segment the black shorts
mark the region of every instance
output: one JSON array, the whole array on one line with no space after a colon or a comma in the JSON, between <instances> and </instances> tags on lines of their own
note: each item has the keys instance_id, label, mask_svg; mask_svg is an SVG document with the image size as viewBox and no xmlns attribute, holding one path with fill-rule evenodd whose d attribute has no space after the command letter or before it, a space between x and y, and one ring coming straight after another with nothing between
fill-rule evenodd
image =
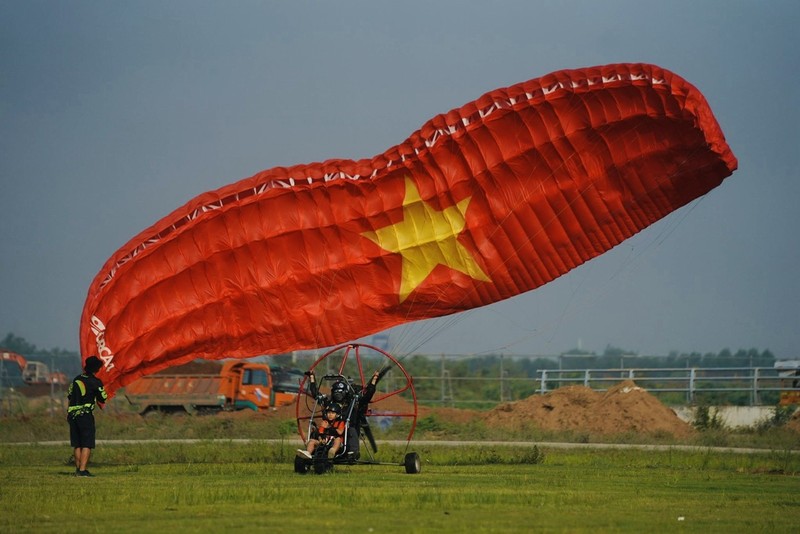
<instances>
[{"instance_id":1,"label":"black shorts","mask_svg":"<svg viewBox=\"0 0 800 534\"><path fill-rule=\"evenodd\" d=\"M72 448L95 448L95 437L96 433L95 426L95 422L93 414L90 413L68 418L70 429L70 440Z\"/></svg>"}]
</instances>

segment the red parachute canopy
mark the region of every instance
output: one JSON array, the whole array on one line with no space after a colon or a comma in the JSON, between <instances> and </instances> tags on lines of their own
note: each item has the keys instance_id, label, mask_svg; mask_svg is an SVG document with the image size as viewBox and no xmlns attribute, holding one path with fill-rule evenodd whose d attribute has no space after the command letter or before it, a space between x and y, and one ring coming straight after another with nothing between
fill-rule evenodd
<instances>
[{"instance_id":1,"label":"red parachute canopy","mask_svg":"<svg viewBox=\"0 0 800 534\"><path fill-rule=\"evenodd\" d=\"M107 261L90 286L80 325L82 354L97 354L105 361L103 376L110 392L146 374L198 358L245 357L336 345L409 321L446 315L488 304L537 288L609 249L716 186L736 169L737 163L702 93L670 71L646 64L619 64L558 72L483 95L475 101L430 120L404 142L369 160L339 160L271 169L197 197L130 240Z\"/></svg>"}]
</instances>

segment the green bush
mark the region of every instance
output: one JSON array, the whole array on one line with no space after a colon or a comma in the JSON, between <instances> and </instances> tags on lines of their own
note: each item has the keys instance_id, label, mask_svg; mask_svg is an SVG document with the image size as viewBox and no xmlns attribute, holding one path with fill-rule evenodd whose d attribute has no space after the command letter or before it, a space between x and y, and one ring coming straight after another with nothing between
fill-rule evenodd
<instances>
[{"instance_id":1,"label":"green bush","mask_svg":"<svg viewBox=\"0 0 800 534\"><path fill-rule=\"evenodd\" d=\"M706 405L701 405L696 407L695 411L695 415L692 425L700 431L715 430L719 430L724 429L724 424L718 410L715 408L710 408Z\"/></svg>"}]
</instances>

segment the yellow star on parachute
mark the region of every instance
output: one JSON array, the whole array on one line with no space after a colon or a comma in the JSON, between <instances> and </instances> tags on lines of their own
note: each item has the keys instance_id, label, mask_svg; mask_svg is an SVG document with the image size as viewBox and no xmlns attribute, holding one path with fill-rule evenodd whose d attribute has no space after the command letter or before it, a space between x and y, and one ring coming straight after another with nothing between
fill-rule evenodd
<instances>
[{"instance_id":1,"label":"yellow star on parachute","mask_svg":"<svg viewBox=\"0 0 800 534\"><path fill-rule=\"evenodd\" d=\"M403 202L403 221L362 234L383 249L402 255L402 269L399 295L401 303L425 280L438 265L442 265L482 281L490 280L477 263L472 254L456 239L466 226L465 215L471 196L440 211L431 206L422 200L416 185L410 178L405 178L405 196Z\"/></svg>"}]
</instances>

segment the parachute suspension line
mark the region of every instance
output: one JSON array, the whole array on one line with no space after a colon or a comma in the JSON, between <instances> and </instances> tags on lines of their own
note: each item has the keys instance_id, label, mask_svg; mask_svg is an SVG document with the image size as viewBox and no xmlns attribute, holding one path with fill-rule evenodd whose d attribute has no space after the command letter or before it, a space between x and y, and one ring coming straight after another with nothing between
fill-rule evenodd
<instances>
[{"instance_id":1,"label":"parachute suspension line","mask_svg":"<svg viewBox=\"0 0 800 534\"><path fill-rule=\"evenodd\" d=\"M443 314L446 320L420 322L419 345L467 316L453 312L508 298L546 283L586 261L717 185L736 169L737 163L702 95L678 77L649 65L609 65L561 72L489 93L445 115L437 115L401 143L366 161L340 160L268 169L236 183L199 195L129 240L108 259L91 283L81 316L80 349L107 353L107 388L111 393L139 376L196 357L238 357L335 344L343 336L356 340L385 326ZM432 206L422 206L418 190L408 223L426 231L410 239L427 255L434 238L450 240L426 258L425 267L437 268L433 282L419 288L427 271L420 269L402 281L403 304L396 296L397 267L415 258L391 256L393 248L348 246L344 258L319 263L310 259L332 235L343 242L360 230L382 223L380 211L406 215L407 194L399 204L402 183L424 183L435 175L436 192L422 191ZM546 313L550 318L584 292L581 286ZM667 239L673 227L660 224L656 247ZM353 189L327 188L334 180L352 180ZM340 306L363 291L361 307ZM391 188L378 190L377 179L392 175ZM666 168L678 173L671 183L664 181ZM624 138L640 122L642 135ZM322 218L313 216L322 207L331 207ZM509 336L479 345L507 343ZM349 204L341 210L333 206L339 199ZM471 187L477 196L470 205L467 197ZM521 312L519 320L539 327ZM582 284L594 289L597 285L588 278ZM432 234L423 221L435 222ZM273 215L285 220L277 228ZM690 159L681 170L681 158ZM310 216L293 217L299 211Z\"/></svg>"},{"instance_id":2,"label":"parachute suspension line","mask_svg":"<svg viewBox=\"0 0 800 534\"><path fill-rule=\"evenodd\" d=\"M669 238L682 224L686 219L697 207L704 198L704 196L700 196L685 206L686 210L676 210L683 212L672 217L666 217L661 219L664 223L664 227L654 234L652 239L647 242L645 246L641 247L635 255L633 253L635 247L631 246L631 253L628 260L621 265L609 278L606 283L608 284L615 279L626 269L633 265L637 265L642 257L654 250L660 248ZM679 168L684 167L693 156L689 154L679 166ZM677 169L669 178L673 177L678 173Z\"/></svg>"},{"instance_id":3,"label":"parachute suspension line","mask_svg":"<svg viewBox=\"0 0 800 534\"><path fill-rule=\"evenodd\" d=\"M399 331L397 338L393 343L393 348L392 352L398 357L404 357L409 355L434 338L445 329L450 327L454 322L460 320L456 317L460 314L455 314L450 316L427 319L422 321L405 323L396 327Z\"/></svg>"},{"instance_id":4,"label":"parachute suspension line","mask_svg":"<svg viewBox=\"0 0 800 534\"><path fill-rule=\"evenodd\" d=\"M632 246L630 252L622 263L609 278L598 287L590 289L587 301L594 302L603 296L613 280L632 265L637 264L639 259L655 246L657 248L665 241L696 206L699 202L693 202L688 212L670 222L666 229L659 232L649 244L636 252ZM403 358L467 317L471 309L450 315L444 320L440 318L426 320L419 334L412 336L405 331L397 345L404 346L407 338L413 337L414 343L407 347ZM523 342L528 339L539 336L546 329L554 333L567 317L573 314L573 304L577 297L585 288L586 277L582 277L580 282L570 293L569 298L553 323L554 327L536 328L533 332L495 349L489 349L481 353L495 352ZM559 216L579 202L594 185L590 182L571 198L567 200L566 204L548 220L542 222L541 227L524 242L519 244L515 249L517 252L553 224L558 222ZM551 170L547 177L551 177L579 155L573 151L556 167ZM583 105L585 100L572 93L569 98L571 110ZM518 200L516 206L526 202L537 191L530 189ZM627 127L625 135L635 134L642 124L635 124ZM679 173L680 169L692 159L692 154L689 154L669 178ZM504 220L498 223L491 235L500 230L502 223L512 215L515 210L511 209ZM497 266L489 275L490 276L501 267ZM456 303L456 307L463 302L463 298ZM588 94L592 99L597 97L593 94ZM436 304L437 300L430 304L431 308ZM409 325L416 323L405 323Z\"/></svg>"},{"instance_id":5,"label":"parachute suspension line","mask_svg":"<svg viewBox=\"0 0 800 534\"><path fill-rule=\"evenodd\" d=\"M406 350L414 351L437 336L442 332L452 327L459 322L464 320L472 310L466 310L447 316L446 321L441 321L441 318L426 321L428 331L424 337L416 336L414 347ZM489 237L492 237L495 233L499 231L503 223L511 217L514 211L512 208L502 221L499 222L491 233ZM562 161L559 167L551 170L548 176L552 176L555 172L566 164L576 154L571 154L566 161ZM534 192L529 192L517 201L517 205L521 204L526 201ZM528 241L543 231L549 223L542 226ZM439 301L439 298L428 306L431 310ZM460 305L464 301L463 297L461 300L457 301L456 306ZM454 282L451 282L445 290L452 286ZM557 219L558 213L554 215L553 220ZM533 168L530 172L533 173L537 168ZM490 277L495 271L488 273ZM575 103L571 107L576 108ZM514 250L518 250L522 245Z\"/></svg>"},{"instance_id":6,"label":"parachute suspension line","mask_svg":"<svg viewBox=\"0 0 800 534\"><path fill-rule=\"evenodd\" d=\"M467 310L449 316L443 325L436 320L430 321L432 325L435 321L437 324L428 328L429 332L424 337L418 337L414 346L406 350L414 351L438 335L445 330L450 328L467 317ZM519 244L514 250L518 252L523 246L528 244L536 237L543 232L552 224L557 221L559 216L573 206L593 185L590 181L573 199L567 200L567 204L547 221L543 222L540 228L523 243ZM574 150L556 167L549 172L548 179L565 166L578 155ZM573 93L570 98L570 105L573 110L584 103ZM515 211L511 208L504 219L497 224L490 237L500 230L502 223L512 216ZM534 194L535 190L528 190L525 195L518 199L517 206L527 201ZM639 125L635 125L628 128L631 133L635 132ZM562 318L566 315L570 303L566 303ZM501 267L497 266L492 272L488 273L489 277ZM430 309L439 301L437 300L430 305ZM463 298L455 304L462 304ZM573 292L573 296L577 293L577 289ZM501 264L505 265L509 259ZM499 346L496 350L504 348ZM533 168L531 173L537 169ZM492 352L491 349L485 352Z\"/></svg>"},{"instance_id":7,"label":"parachute suspension line","mask_svg":"<svg viewBox=\"0 0 800 534\"><path fill-rule=\"evenodd\" d=\"M472 310L466 310L448 316L443 322L441 318L426 320L421 333L413 336L414 343L406 348L409 354L436 337L442 332L452 327L465 319ZM558 216L580 198L592 184L588 184L585 189L579 192L575 199L568 201L567 205L558 212L548 221L542 224L541 228L524 243L515 248L517 252L523 245L528 243L535 237L544 231L549 225L558 220ZM562 161L558 167L552 169L547 177L551 177L578 154L574 152ZM512 216L514 210L510 209L504 219L498 223L490 235L490 237L500 230L502 223ZM516 205L520 205L528 200L535 192L531 190L518 200ZM576 102L571 98L571 108L575 109L581 101ZM433 307L438 301L438 299L430 304L429 309ZM456 303L457 307L463 302L463 298ZM529 172L534 173L536 167ZM488 273L490 277L495 271ZM405 338L411 334L404 334ZM448 287L452 287L452 281Z\"/></svg>"},{"instance_id":8,"label":"parachute suspension line","mask_svg":"<svg viewBox=\"0 0 800 534\"><path fill-rule=\"evenodd\" d=\"M658 242L657 246L659 246L665 242L683 222L699 205L706 196L702 195L695 199L687 205L687 210L679 217L671 217L666 229L660 233L661 238ZM699 151L699 148L687 156L679 166L679 169L687 165L695 153ZM678 169L669 177L672 178L678 173Z\"/></svg>"},{"instance_id":9,"label":"parachute suspension line","mask_svg":"<svg viewBox=\"0 0 800 534\"><path fill-rule=\"evenodd\" d=\"M631 246L630 251L626 258L610 276L598 286L594 288L590 288L584 298L584 305L592 306L606 295L606 291L613 281L618 278L621 274L639 264L642 258L662 245L671 234L679 227L682 222L699 204L703 197L694 200L687 206L688 210L683 213L680 218L674 218L667 228L661 230L642 247ZM551 325L556 329L563 321L572 316L579 310L570 303L565 308L563 312ZM520 339L512 344L517 344L536 336L531 334Z\"/></svg>"},{"instance_id":10,"label":"parachute suspension line","mask_svg":"<svg viewBox=\"0 0 800 534\"><path fill-rule=\"evenodd\" d=\"M425 320L420 332L413 335L408 345L397 344L404 347L403 351L400 353L403 358L417 351L419 348L435 338L444 331L452 327L459 322L463 321L472 310L467 310L447 316L429 319ZM410 326L419 325L419 323L408 323L403 326ZM402 337L408 338L411 334L404 334Z\"/></svg>"},{"instance_id":11,"label":"parachute suspension line","mask_svg":"<svg viewBox=\"0 0 800 534\"><path fill-rule=\"evenodd\" d=\"M679 219L673 218L666 230L660 231L646 247L635 254L633 246L627 257L616 271L601 286L589 289L589 302L593 302L605 294L605 290L617 276L632 265L638 263L638 259L652 248L654 242L658 247L663 242L696 206L698 202L693 202L689 212L684 213ZM573 313L569 310L578 293L583 287L588 277L584 277L575 289L571 293L568 301L554 323L555 327L550 330L556 330L565 319ZM559 215L576 201L583 197L584 193L592 186L591 182L572 200L554 217L544 225L540 231L544 230L549 224L557 220ZM535 332L520 338L515 342L505 345L510 346L521 342L532 337L536 337L539 333ZM679 170L693 158L690 153L679 166ZM628 128L628 133L633 134L641 126L637 124ZM592 300L591 293L595 293L596 297ZM677 169L669 178L678 173Z\"/></svg>"},{"instance_id":12,"label":"parachute suspension line","mask_svg":"<svg viewBox=\"0 0 800 534\"><path fill-rule=\"evenodd\" d=\"M706 196L700 196L688 204L682 214L662 219L666 222L665 228L661 229L642 247L630 246L630 251L627 257L615 271L599 286L594 289L590 288L585 301L586 305L592 305L603 297L608 286L627 269L640 263L641 258L661 246L677 229L683 222L700 204ZM574 309L570 310L572 304L568 304L558 319L552 323L557 327L564 320L575 313ZM533 334L528 336L524 336L508 346L520 343L539 334ZM691 159L691 154L684 161L681 167ZM577 292L577 287L573 293ZM583 280L580 285L583 286Z\"/></svg>"},{"instance_id":13,"label":"parachute suspension line","mask_svg":"<svg viewBox=\"0 0 800 534\"><path fill-rule=\"evenodd\" d=\"M533 332L494 350L501 350L520 343L528 339L541 335L543 330L549 330L554 332L563 321L572 314L573 303L584 287L587 277L583 277L578 285L570 292L570 297L564 306L562 311L551 325L553 326L541 329L537 328ZM618 275L633 264L652 247L652 243L635 255L633 247L630 253L613 275L606 280L599 288L590 289L589 302L593 302L604 295L605 290ZM566 205L549 220L544 222L539 230L528 239L529 244L534 237L545 230L551 224L558 220L558 216L573 206L575 202L579 201L594 184L588 183L586 187L578 192L573 199L567 201ZM572 153L556 168L548 175L551 176L558 170L569 163L577 154ZM628 134L634 134L641 125L635 124L626 129ZM689 214L687 213L673 223L675 228ZM534 193L530 191L518 203L526 201ZM679 167L683 167L693 157L689 155ZM656 236L656 240L660 245L666 237L658 241L658 237L664 235L663 231ZM591 293L595 293L595 298L591 298ZM514 250L520 250L522 244ZM492 352L491 349L484 352ZM572 108L577 106L573 103Z\"/></svg>"},{"instance_id":14,"label":"parachute suspension line","mask_svg":"<svg viewBox=\"0 0 800 534\"><path fill-rule=\"evenodd\" d=\"M467 313L473 310L467 310L452 315L445 321L441 321L440 318L425 321L426 325L425 329L427 332L424 337L417 336L415 346L412 350L415 350L429 341L445 330L467 317ZM525 243L521 243L515 250L519 251L522 247L530 242L552 224L558 221L560 215L585 196L586 192L593 187L591 181L571 199L568 199L566 205L552 216L550 220L544 222L541 226ZM557 324L561 323L569 314L570 307L583 286L587 278L585 276L579 285L573 290L558 319ZM596 98L594 94L583 95L583 100L574 93L570 93L569 97L571 110L584 105L585 97ZM551 170L549 177L569 163L578 153L572 152L566 158L562 160L559 166ZM527 201L534 192L530 190L517 202L520 204ZM629 134L635 133L640 126L638 123L627 128ZM627 261L617 272L621 272L632 261L630 254ZM525 335L521 340L510 344L516 344L533 336ZM494 231L499 231L502 224L498 224ZM607 286L614 277L613 277L603 285ZM510 217L513 212L513 208L506 217ZM455 304L463 303L463 299ZM538 332L532 335L541 335ZM507 344L500 348L510 346ZM431 306L435 305L436 301Z\"/></svg>"},{"instance_id":15,"label":"parachute suspension line","mask_svg":"<svg viewBox=\"0 0 800 534\"><path fill-rule=\"evenodd\" d=\"M638 264L640 258L652 251L659 248L678 228L689 215L697 207L704 197L700 196L688 204L686 209L678 216L678 214L672 217L665 217L659 220L664 221L664 228L658 230L648 242L634 255L634 247L631 245L631 253L628 260L619 267L607 281L609 283L622 273L626 269L633 265ZM695 150L682 161L675 172L668 176L670 180L677 175L680 169L687 165L697 151Z\"/></svg>"}]
</instances>

